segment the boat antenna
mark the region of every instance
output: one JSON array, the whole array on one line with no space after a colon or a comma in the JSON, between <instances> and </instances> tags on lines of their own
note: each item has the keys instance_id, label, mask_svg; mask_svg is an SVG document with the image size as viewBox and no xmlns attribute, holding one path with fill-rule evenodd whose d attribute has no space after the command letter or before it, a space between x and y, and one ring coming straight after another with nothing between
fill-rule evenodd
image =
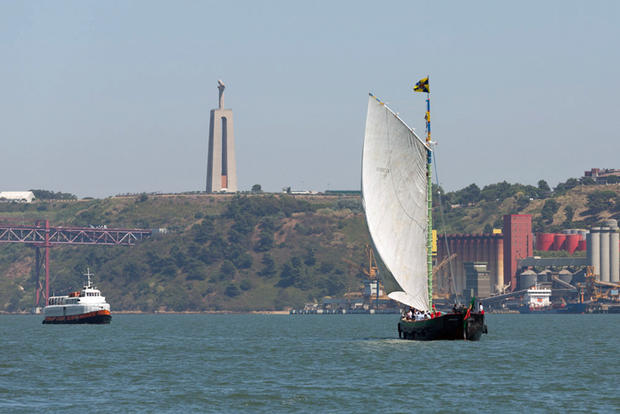
<instances>
[{"instance_id":1,"label":"boat antenna","mask_svg":"<svg viewBox=\"0 0 620 414\"><path fill-rule=\"evenodd\" d=\"M88 283L86 287L89 288L91 287L91 276L94 276L94 274L90 273L89 268L88 266L87 268L87 272L83 275L88 277Z\"/></svg>"}]
</instances>

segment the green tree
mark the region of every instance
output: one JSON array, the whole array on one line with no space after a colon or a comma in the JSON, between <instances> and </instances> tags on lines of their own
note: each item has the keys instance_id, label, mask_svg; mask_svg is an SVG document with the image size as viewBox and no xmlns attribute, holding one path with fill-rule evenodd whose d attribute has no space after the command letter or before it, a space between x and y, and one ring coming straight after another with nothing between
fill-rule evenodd
<instances>
[{"instance_id":1,"label":"green tree","mask_svg":"<svg viewBox=\"0 0 620 414\"><path fill-rule=\"evenodd\" d=\"M574 210L572 206L568 205L564 207L565 220L565 224L568 226L570 226L572 222L574 215Z\"/></svg>"},{"instance_id":2,"label":"green tree","mask_svg":"<svg viewBox=\"0 0 620 414\"><path fill-rule=\"evenodd\" d=\"M266 253L265 253L262 258L261 263L263 264L263 268L257 273L261 276L268 277L274 276L277 271L276 267L275 262L270 254Z\"/></svg>"},{"instance_id":3,"label":"green tree","mask_svg":"<svg viewBox=\"0 0 620 414\"><path fill-rule=\"evenodd\" d=\"M613 191L597 191L588 195L587 206L590 214L596 214L605 210L614 211L615 207L616 200L617 194Z\"/></svg>"},{"instance_id":4,"label":"green tree","mask_svg":"<svg viewBox=\"0 0 620 414\"><path fill-rule=\"evenodd\" d=\"M236 273L236 269L234 265L231 261L227 260L225 260L220 267L220 280L229 279L235 278L234 277Z\"/></svg>"},{"instance_id":5,"label":"green tree","mask_svg":"<svg viewBox=\"0 0 620 414\"><path fill-rule=\"evenodd\" d=\"M233 284L229 284L225 290L225 294L230 297L235 297L239 295L241 293L238 287Z\"/></svg>"},{"instance_id":6,"label":"green tree","mask_svg":"<svg viewBox=\"0 0 620 414\"><path fill-rule=\"evenodd\" d=\"M567 192L569 190L579 185L579 181L575 178L569 178L566 182L562 183L560 183L555 187L554 192L558 194L563 194Z\"/></svg>"},{"instance_id":7,"label":"green tree","mask_svg":"<svg viewBox=\"0 0 620 414\"><path fill-rule=\"evenodd\" d=\"M267 231L261 231L259 238L253 249L257 252L265 252L269 250L273 247L274 242L274 238L272 233Z\"/></svg>"},{"instance_id":8,"label":"green tree","mask_svg":"<svg viewBox=\"0 0 620 414\"><path fill-rule=\"evenodd\" d=\"M243 251L235 258L233 260L234 265L239 269L247 269L251 268L253 261L252 256L251 256L245 251Z\"/></svg>"},{"instance_id":9,"label":"green tree","mask_svg":"<svg viewBox=\"0 0 620 414\"><path fill-rule=\"evenodd\" d=\"M276 285L276 286L284 288L295 285L299 281L301 277L301 273L299 267L295 267L289 263L285 263L280 274L280 281Z\"/></svg>"},{"instance_id":10,"label":"green tree","mask_svg":"<svg viewBox=\"0 0 620 414\"><path fill-rule=\"evenodd\" d=\"M517 187L516 185L514 186L505 181L495 184L491 184L486 186L481 190L480 195L481 198L487 201L497 201L501 202L507 198L512 196L516 193Z\"/></svg>"},{"instance_id":11,"label":"green tree","mask_svg":"<svg viewBox=\"0 0 620 414\"><path fill-rule=\"evenodd\" d=\"M455 200L457 203L465 205L478 202L480 199L480 195L481 191L479 187L474 183L465 188L456 192L455 195Z\"/></svg>"},{"instance_id":12,"label":"green tree","mask_svg":"<svg viewBox=\"0 0 620 414\"><path fill-rule=\"evenodd\" d=\"M75 200L78 198L75 195L68 193L57 192L39 189L31 189L34 195L37 200Z\"/></svg>"},{"instance_id":13,"label":"green tree","mask_svg":"<svg viewBox=\"0 0 620 414\"><path fill-rule=\"evenodd\" d=\"M558 211L559 207L559 203L553 199L550 199L546 200L543 206L541 213L542 218L544 219L546 223L550 223L553 222L553 215Z\"/></svg>"},{"instance_id":14,"label":"green tree","mask_svg":"<svg viewBox=\"0 0 620 414\"><path fill-rule=\"evenodd\" d=\"M257 193L263 193L262 188L260 184L254 184L251 189L251 192L256 194Z\"/></svg>"},{"instance_id":15,"label":"green tree","mask_svg":"<svg viewBox=\"0 0 620 414\"><path fill-rule=\"evenodd\" d=\"M580 180L579 180L582 185L595 185L596 183L596 181L591 177L581 177Z\"/></svg>"},{"instance_id":16,"label":"green tree","mask_svg":"<svg viewBox=\"0 0 620 414\"><path fill-rule=\"evenodd\" d=\"M306 254L304 257L304 262L306 265L311 267L315 265L316 263L316 259L314 249L310 248L308 249L307 250Z\"/></svg>"},{"instance_id":17,"label":"green tree","mask_svg":"<svg viewBox=\"0 0 620 414\"><path fill-rule=\"evenodd\" d=\"M542 179L538 181L537 186L540 198L548 198L551 193L551 189L547 182L543 179Z\"/></svg>"},{"instance_id":18,"label":"green tree","mask_svg":"<svg viewBox=\"0 0 620 414\"><path fill-rule=\"evenodd\" d=\"M240 284L240 288L245 291L251 290L254 287L251 281L247 279L244 279Z\"/></svg>"}]
</instances>

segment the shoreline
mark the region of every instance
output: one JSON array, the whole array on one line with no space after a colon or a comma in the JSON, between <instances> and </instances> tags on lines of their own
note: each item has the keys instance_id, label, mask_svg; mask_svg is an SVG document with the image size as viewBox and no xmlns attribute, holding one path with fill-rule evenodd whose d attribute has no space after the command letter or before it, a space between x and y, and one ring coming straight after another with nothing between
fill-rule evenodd
<instances>
[{"instance_id":1,"label":"shoreline","mask_svg":"<svg viewBox=\"0 0 620 414\"><path fill-rule=\"evenodd\" d=\"M273 315L287 315L291 312L287 310L277 311L234 311L230 310L216 311L157 311L150 312L140 311L128 311L124 310L122 311L113 311L112 315L119 314L141 314L148 315L146 314L154 315L163 314L161 315L170 314L180 314L178 315L187 314L250 314ZM0 315L42 315L42 313L38 314L31 312L0 312Z\"/></svg>"}]
</instances>

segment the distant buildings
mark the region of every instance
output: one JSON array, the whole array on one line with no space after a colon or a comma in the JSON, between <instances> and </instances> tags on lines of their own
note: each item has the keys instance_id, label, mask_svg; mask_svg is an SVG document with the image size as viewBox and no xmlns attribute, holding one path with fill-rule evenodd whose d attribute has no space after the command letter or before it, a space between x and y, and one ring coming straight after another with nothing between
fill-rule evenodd
<instances>
[{"instance_id":1,"label":"distant buildings","mask_svg":"<svg viewBox=\"0 0 620 414\"><path fill-rule=\"evenodd\" d=\"M595 182L603 184L607 182L609 177L617 177L616 180L620 180L620 169L605 169L593 168L589 171L584 171L584 177L592 178Z\"/></svg>"},{"instance_id":2,"label":"distant buildings","mask_svg":"<svg viewBox=\"0 0 620 414\"><path fill-rule=\"evenodd\" d=\"M597 281L614 284L620 283L620 230L616 219L605 219L601 225L587 229L567 229L559 233L532 233L532 215L504 215L503 234L448 234L437 239L437 251L436 262L440 263L454 256L449 265L437 266L435 283L437 292L457 292L467 298L471 291L477 298L530 286L530 282L536 282L538 274L531 272L532 268L562 268L583 268L590 265ZM538 252L555 251L566 251L568 255L553 257L534 257L534 247ZM583 253L573 256L574 252L587 252L584 258ZM528 281L519 280L525 277Z\"/></svg>"}]
</instances>

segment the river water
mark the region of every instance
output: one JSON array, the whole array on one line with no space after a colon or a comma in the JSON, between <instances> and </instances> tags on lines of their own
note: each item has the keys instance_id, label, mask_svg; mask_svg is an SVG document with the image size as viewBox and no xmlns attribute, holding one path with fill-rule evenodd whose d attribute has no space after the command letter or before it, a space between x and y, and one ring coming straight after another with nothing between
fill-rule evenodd
<instances>
[{"instance_id":1,"label":"river water","mask_svg":"<svg viewBox=\"0 0 620 414\"><path fill-rule=\"evenodd\" d=\"M410 412L620 412L620 315L486 315L489 332L478 342L416 342L397 339L397 315L200 315L114 315L111 325L41 325L41 316L0 315L0 413L60 412L69 413L246 412L284 413L369 412L405 413Z\"/></svg>"}]
</instances>

